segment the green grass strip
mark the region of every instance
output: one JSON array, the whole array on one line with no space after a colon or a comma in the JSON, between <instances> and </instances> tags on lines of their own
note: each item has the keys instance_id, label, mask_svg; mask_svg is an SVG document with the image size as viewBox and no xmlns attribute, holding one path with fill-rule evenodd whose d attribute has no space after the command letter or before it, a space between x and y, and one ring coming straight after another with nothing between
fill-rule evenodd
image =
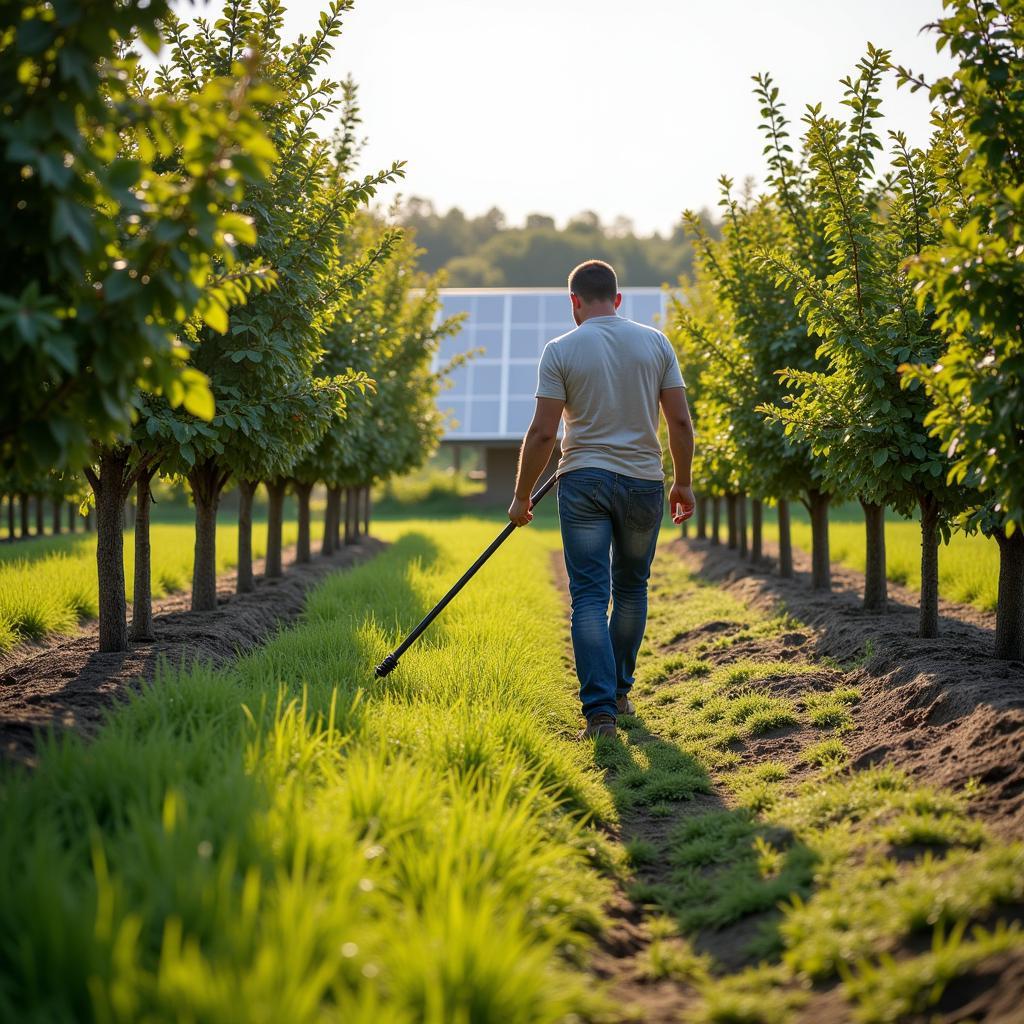
<instances>
[{"instance_id":1,"label":"green grass strip","mask_svg":"<svg viewBox=\"0 0 1024 1024\"><path fill-rule=\"evenodd\" d=\"M314 592L302 622L228 670L164 671L156 684L118 710L91 744L69 739L45 745L33 774L9 770L0 783L0 887L0 1019L47 1020L446 1022L535 1024L585 1012L598 999L577 968L589 935L598 929L609 884L598 870L609 854L588 822L613 818L611 798L592 769L592 749L563 741L577 722L575 700L565 672L565 615L549 576L550 536L526 531L501 551L387 681L372 682L372 666L443 592L471 553L491 539L494 525L465 520L443 524L394 524L392 546L375 561L331 577Z\"/></svg>"},{"instance_id":2,"label":"green grass strip","mask_svg":"<svg viewBox=\"0 0 1024 1024\"><path fill-rule=\"evenodd\" d=\"M27 640L41 640L50 634L73 634L81 621L98 616L98 590L96 566L96 534L79 534L36 539L0 549L0 654ZM187 523L161 523L151 526L152 591L154 599L189 587L192 581L194 526ZM237 564L238 525L222 522L217 529L217 573L225 572ZM132 601L134 577L134 533L128 530L124 537L125 582L128 601ZM258 523L253 530L253 556L260 559L265 553L266 530ZM297 523L292 521L284 523L283 540L285 547L296 542ZM314 522L311 531L315 543L322 535L322 522Z\"/></svg>"}]
</instances>

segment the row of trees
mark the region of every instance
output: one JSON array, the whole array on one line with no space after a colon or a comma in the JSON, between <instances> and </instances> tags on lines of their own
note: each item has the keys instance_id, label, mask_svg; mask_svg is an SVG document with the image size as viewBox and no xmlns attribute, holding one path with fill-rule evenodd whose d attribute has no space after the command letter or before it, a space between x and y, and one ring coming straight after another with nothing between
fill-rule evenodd
<instances>
[{"instance_id":1,"label":"row of trees","mask_svg":"<svg viewBox=\"0 0 1024 1024\"><path fill-rule=\"evenodd\" d=\"M149 525L150 486L156 474L187 480L196 516L192 608L209 609L216 605L216 520L221 494L232 479L240 489L239 590L252 588L252 496L261 481L269 493L267 575L280 575L284 493L294 488L300 507L299 559L309 558L309 493L317 480L331 487L330 513L337 521L341 487L362 488L427 456L442 427L432 401L442 377L429 369L440 340L455 325L436 322L437 286L417 273L414 242L366 212L378 189L403 174L399 163L367 177L355 175L360 117L354 84L322 77L352 0L331 0L312 35L285 42L280 0L227 0L218 19L184 24L160 1L127 0L119 5L80 3L17 6L1 37L6 109L2 171L15 206L9 213L0 327L14 342L5 347L0 452L5 473L17 480L39 480L53 469L87 481L96 511L100 648L121 651L129 642L123 571L122 509L136 490L134 640L151 636ZM166 41L167 62L149 74L131 49L140 39L155 52ZM394 415L399 390L410 412ZM329 138L321 130L330 120L338 125Z\"/></svg>"},{"instance_id":2,"label":"row of trees","mask_svg":"<svg viewBox=\"0 0 1024 1024\"><path fill-rule=\"evenodd\" d=\"M92 528L91 513L83 520L80 514L80 501L62 477L55 477L24 483L22 490L18 490L8 481L6 486L0 485L0 522L6 529L8 543L34 536L43 536L48 530L55 536L66 530L73 533L81 525L87 530Z\"/></svg>"},{"instance_id":3,"label":"row of trees","mask_svg":"<svg viewBox=\"0 0 1024 1024\"><path fill-rule=\"evenodd\" d=\"M933 637L938 631L938 547L953 529L980 530L998 541L1001 555L996 644L998 657L1024 659L1024 274L1019 257L1024 229L1024 6L1016 0L944 0L945 14L932 28L959 65L955 73L928 85L910 70L892 65L889 52L872 47L843 84L844 117L827 117L819 104L806 109L800 141L794 140L778 91L768 74L755 77L768 172L762 193L721 178L722 238L710 238L695 214L686 215L699 250L695 276L675 302L675 335L685 369L696 382L696 411L701 439L697 478L707 494L725 497L731 511L753 496L754 554L759 558L761 502L778 504L782 574L792 574L788 502L799 499L809 510L813 536L813 586L829 588L828 510L831 501L856 499L864 508L867 544L865 608L886 607L885 508L920 517L922 553L919 635ZM910 88L928 88L933 102L933 133L926 149L911 147L901 131L880 132L879 85L888 73ZM875 171L882 153L889 155L889 170Z\"/></svg>"}]
</instances>

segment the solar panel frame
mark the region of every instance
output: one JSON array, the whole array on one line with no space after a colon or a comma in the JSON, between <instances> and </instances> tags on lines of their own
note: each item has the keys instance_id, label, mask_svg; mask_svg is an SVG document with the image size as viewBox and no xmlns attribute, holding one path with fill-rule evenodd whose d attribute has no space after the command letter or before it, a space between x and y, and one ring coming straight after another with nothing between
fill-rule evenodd
<instances>
[{"instance_id":1,"label":"solar panel frame","mask_svg":"<svg viewBox=\"0 0 1024 1024\"><path fill-rule=\"evenodd\" d=\"M463 311L467 316L460 333L444 341L432 364L435 372L454 356L482 346L485 352L471 357L464 368L456 370L456 387L442 391L437 400L437 408L448 415L448 425L442 440L465 442L504 442L520 440L532 416L537 369L544 344L574 328L567 291L554 288L472 289L449 288L440 290L442 305L438 320ZM634 320L633 309L642 314L654 310L663 323L668 295L661 287L623 288L620 315ZM662 327L651 318L639 321Z\"/></svg>"}]
</instances>

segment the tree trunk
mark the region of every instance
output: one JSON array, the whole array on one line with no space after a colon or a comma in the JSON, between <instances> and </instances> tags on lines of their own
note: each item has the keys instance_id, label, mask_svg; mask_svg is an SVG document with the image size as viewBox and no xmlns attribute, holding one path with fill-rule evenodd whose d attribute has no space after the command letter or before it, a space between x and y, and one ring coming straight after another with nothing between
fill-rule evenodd
<instances>
[{"instance_id":1,"label":"tree trunk","mask_svg":"<svg viewBox=\"0 0 1024 1024\"><path fill-rule=\"evenodd\" d=\"M1010 538L1006 536L1005 529L994 535L999 547L1000 557L995 648L995 657L1006 660L1024 661L1024 532L1019 526Z\"/></svg>"},{"instance_id":2,"label":"tree trunk","mask_svg":"<svg viewBox=\"0 0 1024 1024\"><path fill-rule=\"evenodd\" d=\"M94 528L93 511L92 507L87 507L84 518L84 530L87 532L92 532Z\"/></svg>"},{"instance_id":3,"label":"tree trunk","mask_svg":"<svg viewBox=\"0 0 1024 1024\"><path fill-rule=\"evenodd\" d=\"M711 535L711 545L720 545L721 500L716 494L712 500Z\"/></svg>"},{"instance_id":4,"label":"tree trunk","mask_svg":"<svg viewBox=\"0 0 1024 1024\"><path fill-rule=\"evenodd\" d=\"M296 481L292 486L297 499L298 511L298 530L296 556L296 563L309 563L311 547L310 540L310 496L313 485Z\"/></svg>"},{"instance_id":5,"label":"tree trunk","mask_svg":"<svg viewBox=\"0 0 1024 1024\"><path fill-rule=\"evenodd\" d=\"M697 538L703 540L707 538L707 512L708 500L706 496L697 497L696 504L696 534Z\"/></svg>"},{"instance_id":6,"label":"tree trunk","mask_svg":"<svg viewBox=\"0 0 1024 1024\"><path fill-rule=\"evenodd\" d=\"M737 548L737 524L738 520L737 505L737 495L732 493L727 495L726 499L727 507L727 545L729 549L734 550Z\"/></svg>"},{"instance_id":7,"label":"tree trunk","mask_svg":"<svg viewBox=\"0 0 1024 1024\"><path fill-rule=\"evenodd\" d=\"M20 524L20 538L26 538L30 536L30 518L29 495L22 492L19 496Z\"/></svg>"},{"instance_id":8,"label":"tree trunk","mask_svg":"<svg viewBox=\"0 0 1024 1024\"><path fill-rule=\"evenodd\" d=\"M252 557L252 514L254 494L257 484L252 481L240 479L238 483L239 499L236 593L252 592L254 585Z\"/></svg>"},{"instance_id":9,"label":"tree trunk","mask_svg":"<svg viewBox=\"0 0 1024 1024\"><path fill-rule=\"evenodd\" d=\"M77 526L77 522L76 521L78 517L77 509L74 502L69 501L67 504L67 528L69 533L75 533Z\"/></svg>"},{"instance_id":10,"label":"tree trunk","mask_svg":"<svg viewBox=\"0 0 1024 1024\"><path fill-rule=\"evenodd\" d=\"M335 550L336 520L340 512L340 489L333 487L328 487L324 521L323 536L321 550L321 555L325 557L333 554Z\"/></svg>"},{"instance_id":11,"label":"tree trunk","mask_svg":"<svg viewBox=\"0 0 1024 1024\"><path fill-rule=\"evenodd\" d=\"M680 525L680 535L682 539L686 539L688 536L688 529L689 521L684 519Z\"/></svg>"},{"instance_id":12,"label":"tree trunk","mask_svg":"<svg viewBox=\"0 0 1024 1024\"><path fill-rule=\"evenodd\" d=\"M51 502L52 524L52 533L56 536L62 532L62 526L61 515L63 502L61 498L53 498Z\"/></svg>"},{"instance_id":13,"label":"tree trunk","mask_svg":"<svg viewBox=\"0 0 1024 1024\"><path fill-rule=\"evenodd\" d=\"M282 574L282 550L283 510L286 487L286 482L282 479L278 478L266 482L268 498L267 543L266 547L265 578L280 578Z\"/></svg>"},{"instance_id":14,"label":"tree trunk","mask_svg":"<svg viewBox=\"0 0 1024 1024\"><path fill-rule=\"evenodd\" d=\"M191 610L196 611L207 611L217 609L217 574L216 541L217 511L222 490L229 476L213 458L206 458L194 466L188 474L188 479L191 486L195 508L195 539Z\"/></svg>"},{"instance_id":15,"label":"tree trunk","mask_svg":"<svg viewBox=\"0 0 1024 1024\"><path fill-rule=\"evenodd\" d=\"M36 533L39 537L45 535L45 503L43 495L37 493L35 505Z\"/></svg>"},{"instance_id":16,"label":"tree trunk","mask_svg":"<svg viewBox=\"0 0 1024 1024\"><path fill-rule=\"evenodd\" d=\"M830 495L812 488L808 493L808 509L811 518L812 536L812 588L818 590L831 590L831 582L828 511L829 511Z\"/></svg>"},{"instance_id":17,"label":"tree trunk","mask_svg":"<svg viewBox=\"0 0 1024 1024\"><path fill-rule=\"evenodd\" d=\"M887 584L885 538L885 509L883 505L861 501L865 519L866 543L865 589L863 605L865 611L885 612L887 605Z\"/></svg>"},{"instance_id":18,"label":"tree trunk","mask_svg":"<svg viewBox=\"0 0 1024 1024\"><path fill-rule=\"evenodd\" d=\"M345 518L344 541L346 545L356 544L358 540L355 493L355 489L351 487L345 487Z\"/></svg>"},{"instance_id":19,"label":"tree trunk","mask_svg":"<svg viewBox=\"0 0 1024 1024\"><path fill-rule=\"evenodd\" d=\"M363 503L363 534L369 537L369 533L371 514L371 504L372 498L370 485L364 486Z\"/></svg>"},{"instance_id":20,"label":"tree trunk","mask_svg":"<svg viewBox=\"0 0 1024 1024\"><path fill-rule=\"evenodd\" d=\"M939 504L932 494L923 494L919 501L921 520L921 572L919 634L920 638L934 638L938 636L938 537Z\"/></svg>"},{"instance_id":21,"label":"tree trunk","mask_svg":"<svg viewBox=\"0 0 1024 1024\"><path fill-rule=\"evenodd\" d=\"M100 449L99 474L89 473L95 496L97 543L96 551L99 595L99 650L104 653L128 650L128 634L123 555L123 526L122 522L125 494L125 482L129 453L126 447Z\"/></svg>"},{"instance_id":22,"label":"tree trunk","mask_svg":"<svg viewBox=\"0 0 1024 1024\"><path fill-rule=\"evenodd\" d=\"M151 516L151 482L156 472L156 466L144 470L140 473L136 483L137 498L134 537L134 548L135 552L132 615L129 637L133 641L150 641L154 640L152 603L150 526Z\"/></svg>"},{"instance_id":23,"label":"tree trunk","mask_svg":"<svg viewBox=\"0 0 1024 1024\"><path fill-rule=\"evenodd\" d=\"M793 578L794 574L792 551L790 511L788 499L779 499L777 506L778 529L779 535L779 575L783 578Z\"/></svg>"},{"instance_id":24,"label":"tree trunk","mask_svg":"<svg viewBox=\"0 0 1024 1024\"><path fill-rule=\"evenodd\" d=\"M7 498L7 509L8 541L12 543L15 539L16 520L15 496L11 493Z\"/></svg>"},{"instance_id":25,"label":"tree trunk","mask_svg":"<svg viewBox=\"0 0 1024 1024\"><path fill-rule=\"evenodd\" d=\"M341 550L343 543L342 534L344 510L344 491L340 486L333 489L336 493L336 503L333 521L333 548L335 552Z\"/></svg>"},{"instance_id":26,"label":"tree trunk","mask_svg":"<svg viewBox=\"0 0 1024 1024\"><path fill-rule=\"evenodd\" d=\"M737 517L738 541L738 552L741 558L746 558L748 553L747 524L747 497L744 492L740 492L737 499L738 516Z\"/></svg>"},{"instance_id":27,"label":"tree trunk","mask_svg":"<svg viewBox=\"0 0 1024 1024\"><path fill-rule=\"evenodd\" d=\"M461 472L462 456L462 450L460 445L454 445L452 451L452 464L454 472L457 474Z\"/></svg>"},{"instance_id":28,"label":"tree trunk","mask_svg":"<svg viewBox=\"0 0 1024 1024\"><path fill-rule=\"evenodd\" d=\"M753 564L760 564L763 559L763 505L761 499L752 499L751 506L751 537L750 560Z\"/></svg>"}]
</instances>

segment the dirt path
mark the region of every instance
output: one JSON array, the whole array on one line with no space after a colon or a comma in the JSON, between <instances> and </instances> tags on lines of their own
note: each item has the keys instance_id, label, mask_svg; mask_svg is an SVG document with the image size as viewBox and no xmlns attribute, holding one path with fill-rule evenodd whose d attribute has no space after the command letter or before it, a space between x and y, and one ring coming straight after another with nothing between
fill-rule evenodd
<instances>
[{"instance_id":1,"label":"dirt path","mask_svg":"<svg viewBox=\"0 0 1024 1024\"><path fill-rule=\"evenodd\" d=\"M154 675L161 661L177 664L203 660L219 664L255 648L301 612L309 588L330 573L351 566L378 554L384 543L365 536L358 544L345 547L329 558L314 556L310 564L294 564L294 547L285 553L286 572L281 579L258 579L254 593L235 595L236 574L233 570L218 577L218 609L208 612L190 612L190 593L180 591L154 602L155 642L134 644L127 653L98 653L96 623L87 624L71 638L54 638L42 644L26 645L9 652L0 663L0 757L27 764L33 763L36 731L51 726L87 733L98 725L107 709L123 695ZM263 561L254 562L254 572L262 573Z\"/></svg>"},{"instance_id":2,"label":"dirt path","mask_svg":"<svg viewBox=\"0 0 1024 1024\"><path fill-rule=\"evenodd\" d=\"M773 576L768 565L752 567L726 548L677 539L660 550L653 577L649 641L634 691L638 715L620 720L621 742L595 751L619 810L619 839L630 857L633 873L608 911L611 924L591 964L622 1008L621 1021L676 1022L685 1019L844 1021L854 1012L835 980L809 988L789 978L753 983L756 965L778 971L780 901L815 891L810 865L816 855L766 811L800 793L802 784L825 776L807 754L826 740L844 747L843 779L852 780L879 764L907 771L912 782L972 794L960 831L981 820L997 840L1024 839L1024 666L992 659L991 616L946 604L942 610L943 637L936 641L917 640L914 595L892 586L893 607L887 617L860 611L861 575L836 566L836 593L814 594L802 572L792 582ZM1012 1021L1024 996L1024 954L1014 950L949 984L934 1018L914 1015L900 1019ZM703 741L687 710L718 699L728 716L744 701L749 678L768 715L763 730L739 729L717 748L694 758ZM942 857L947 846L910 844L891 848L888 855L916 870L923 855ZM744 875L749 858L734 851L749 842L775 865L780 877ZM916 937L880 937L877 948L904 957L921 952ZM845 703L852 704L850 724L829 732L815 725L814 708L844 719ZM868 863L886 853L871 833L858 856ZM729 838L718 855L706 854L717 827ZM704 1000L709 977L720 1002L713 1016ZM552 563L561 587L566 584L560 557ZM1004 909L1012 920L1024 909L1015 904ZM693 696L704 678L710 680L704 696ZM700 598L708 610L686 610ZM720 881L735 892L716 890Z\"/></svg>"},{"instance_id":3,"label":"dirt path","mask_svg":"<svg viewBox=\"0 0 1024 1024\"><path fill-rule=\"evenodd\" d=\"M853 667L850 684L861 689L865 699L851 746L858 766L884 761L939 786L959 787L973 777L985 786L980 809L990 823L1006 835L1024 838L1024 664L994 659L994 615L950 602L940 601L940 637L931 641L917 638L917 593L889 583L890 607L886 614L865 613L861 608L863 575L833 564L834 593L825 596L810 590L809 557L800 552L797 579L785 580L775 575L770 562L754 567L723 547L694 540L674 542L669 549L701 576L716 583L751 607L764 610L782 607L809 628L813 657L830 658Z\"/></svg>"}]
</instances>

